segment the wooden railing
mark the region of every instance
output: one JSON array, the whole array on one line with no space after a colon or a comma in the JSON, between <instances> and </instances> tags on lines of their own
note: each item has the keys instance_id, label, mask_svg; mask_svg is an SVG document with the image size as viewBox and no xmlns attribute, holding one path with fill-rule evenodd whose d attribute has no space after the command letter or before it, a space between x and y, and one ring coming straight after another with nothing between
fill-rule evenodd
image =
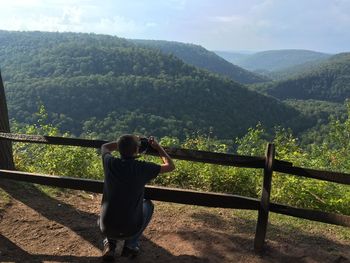
<instances>
[{"instance_id":1,"label":"wooden railing","mask_svg":"<svg viewBox=\"0 0 350 263\"><path fill-rule=\"evenodd\" d=\"M282 173L328 181L348 185L350 184L350 174L317 170L298 167L294 167L292 163L275 159L275 148L273 144L268 144L265 157L246 156L176 148L164 148L172 158L183 160L229 166L249 168L258 168L263 169L263 178L262 195L260 200L258 199L235 195L187 190L153 186L146 186L145 198L161 201L204 206L213 207L245 209L254 210L258 210L258 217L254 242L254 249L259 252L263 249L267 227L269 211L273 212L305 219L343 226L350 227L350 216L306 209L292 207L280 204L270 202L271 183L274 171ZM0 179L6 179L22 181L51 186L102 193L103 187L103 181L61 176L57 176L29 173L12 170L6 170L2 169L0 172ZM98 148L107 141L33 135L29 135L5 133L0 133L0 140L58 145L63 145ZM155 155L155 152L149 151L147 154Z\"/></svg>"}]
</instances>

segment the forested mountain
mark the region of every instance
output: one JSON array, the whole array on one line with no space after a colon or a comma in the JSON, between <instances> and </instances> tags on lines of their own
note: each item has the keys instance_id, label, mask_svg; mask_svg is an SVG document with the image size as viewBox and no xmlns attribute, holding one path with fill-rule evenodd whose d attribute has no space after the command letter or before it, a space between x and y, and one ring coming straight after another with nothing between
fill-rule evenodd
<instances>
[{"instance_id":1,"label":"forested mountain","mask_svg":"<svg viewBox=\"0 0 350 263\"><path fill-rule=\"evenodd\" d=\"M331 56L328 54L306 50L289 50L274 50L258 52L244 57L236 62L237 65L244 68L248 70L261 72L268 71L266 72L277 71L281 70L297 65L302 64L313 61L318 61L325 60Z\"/></svg>"},{"instance_id":2,"label":"forested mountain","mask_svg":"<svg viewBox=\"0 0 350 263\"><path fill-rule=\"evenodd\" d=\"M269 127L278 124L292 123L300 116L298 112L272 98L261 95L242 86L237 83L186 64L172 55L166 55L153 49L142 48L123 39L109 36L90 34L27 32L14 32L0 31L0 58L11 118L23 123L35 123L38 105L42 104L46 107L50 120L55 124L60 124L63 129L71 131L76 135L89 132L105 138L128 132L136 132L161 136L167 135L182 138L195 132L206 133L210 132L219 138L232 138L244 134L247 128L253 126L259 121Z\"/></svg>"},{"instance_id":3,"label":"forested mountain","mask_svg":"<svg viewBox=\"0 0 350 263\"><path fill-rule=\"evenodd\" d=\"M336 118L340 120L344 120L346 118L347 110L345 105L341 103L337 103L325 101L311 100L297 100L292 99L284 101L286 104L291 106L303 113L303 115L307 117L308 121L308 127L312 127L311 131L319 131L328 124L331 118ZM320 133L318 137L314 135L306 141L305 138L309 136L310 131L305 132L299 135L303 140L303 144L308 144L313 143L317 141L321 141L323 139Z\"/></svg>"},{"instance_id":4,"label":"forested mountain","mask_svg":"<svg viewBox=\"0 0 350 263\"><path fill-rule=\"evenodd\" d=\"M168 41L150 40L129 40L135 43L146 47L150 47L158 49L167 54L172 54L181 59L186 63L200 68L205 69L218 74L228 77L233 80L243 84L247 84L263 82L268 81L268 78L248 71L230 63L224 59L213 52L207 50L201 46L192 44L188 44L177 42Z\"/></svg>"},{"instance_id":5,"label":"forested mountain","mask_svg":"<svg viewBox=\"0 0 350 263\"><path fill-rule=\"evenodd\" d=\"M333 56L324 62L320 63L318 67L307 70L303 73L292 78L282 81L270 83L258 86L256 88L268 94L280 99L294 99L305 100L310 99L344 103L344 100L350 97L350 53L342 53Z\"/></svg>"},{"instance_id":6,"label":"forested mountain","mask_svg":"<svg viewBox=\"0 0 350 263\"><path fill-rule=\"evenodd\" d=\"M324 62L328 60L326 59L320 59L322 60L317 60L311 61L301 64L295 65L290 67L275 71L260 71L262 75L263 74L271 79L279 81L281 80L285 80L291 78L293 78L305 73L305 72L309 72L313 70L315 70Z\"/></svg>"}]
</instances>

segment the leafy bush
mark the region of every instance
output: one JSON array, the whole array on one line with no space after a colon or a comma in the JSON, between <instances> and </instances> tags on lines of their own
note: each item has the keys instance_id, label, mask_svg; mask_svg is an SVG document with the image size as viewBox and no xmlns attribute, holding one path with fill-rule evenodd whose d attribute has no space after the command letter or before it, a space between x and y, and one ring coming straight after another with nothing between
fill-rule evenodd
<instances>
[{"instance_id":1,"label":"leafy bush","mask_svg":"<svg viewBox=\"0 0 350 263\"><path fill-rule=\"evenodd\" d=\"M24 171L59 175L72 176L85 178L102 179L102 169L98 155L96 150L86 148L48 145L28 143L15 143L13 147L15 161L17 169ZM21 127L15 124L13 126L13 132L23 133L31 135L36 134L52 136L57 136L70 137L69 133L61 134L58 128L46 123L47 118L47 114L44 107L40 107L38 115L38 123L33 125L26 125Z\"/></svg>"},{"instance_id":2,"label":"leafy bush","mask_svg":"<svg viewBox=\"0 0 350 263\"><path fill-rule=\"evenodd\" d=\"M261 196L262 177L263 171L259 169L247 169L184 161L176 161L176 171L159 176L151 183L158 185L236 194L252 197L257 197ZM337 120L332 120L328 133L321 145L312 145L311 150L305 150L300 147L297 138L293 137L291 130L280 128L275 128L275 133L272 139L276 146L276 158L292 162L296 166L350 172L350 145L349 141L350 133L350 117L344 122ZM14 148L15 161L18 169L26 171L100 179L104 178L100 158L96 150L76 147L56 146L49 146L34 144L15 143ZM274 201L299 207L310 208L346 214L350 214L350 186L277 173L273 174L271 200ZM236 140L236 145L225 144L213 138L197 135L180 142L178 138L164 137L161 141L161 145L217 152L226 152L230 149L236 148L238 154L260 156L264 153L267 141L265 129L259 124L254 128L250 128L245 136ZM58 128L46 123L47 116L45 109L41 106L38 116L38 123L34 125L28 125L21 127L14 125L14 131L29 134L42 134L54 136L71 136L67 133L61 135ZM159 158L155 157L144 156L143 159L159 162Z\"/></svg>"}]
</instances>

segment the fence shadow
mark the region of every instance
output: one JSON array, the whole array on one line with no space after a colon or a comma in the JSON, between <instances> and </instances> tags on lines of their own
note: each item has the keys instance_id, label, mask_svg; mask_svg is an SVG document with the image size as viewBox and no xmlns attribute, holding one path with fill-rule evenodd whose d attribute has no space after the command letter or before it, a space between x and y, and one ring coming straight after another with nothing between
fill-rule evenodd
<instances>
[{"instance_id":1,"label":"fence shadow","mask_svg":"<svg viewBox=\"0 0 350 263\"><path fill-rule=\"evenodd\" d=\"M267 248L261 259L253 251L253 239L256 226L256 216L251 219L245 218L233 218L231 222L226 221L220 216L207 212L192 212L192 218L206 226L205 232L194 229L179 229L176 233L180 238L195 247L199 254L198 256L187 255L174 256L168 251L143 236L143 246L144 250L143 257L136 260L134 262L223 262L234 262L257 261L262 260L266 262L306 262L310 261L323 262L348 262L350 258L350 247L336 242L323 236L304 232L292 227L284 228L270 223L267 239ZM31 184L2 180L0 186L4 190L15 199L23 203L43 216L68 228L95 247L101 250L101 237L96 224L97 214L82 211L69 204L57 200L45 194ZM12 241L0 234L0 261L17 261L37 262L49 261L62 262L101 262L100 256L85 256L33 254L26 252ZM125 258L120 258L117 262L128 262ZM314 249L320 247L327 249Z\"/></svg>"},{"instance_id":2,"label":"fence shadow","mask_svg":"<svg viewBox=\"0 0 350 263\"><path fill-rule=\"evenodd\" d=\"M33 184L13 182L15 181L0 180L0 187L12 197L26 205L48 219L58 223L68 228L97 248L101 248L102 238L97 227L97 214L91 213L77 209L71 205L57 200L38 190ZM35 200L41 200L39 202Z\"/></svg>"},{"instance_id":3,"label":"fence shadow","mask_svg":"<svg viewBox=\"0 0 350 263\"><path fill-rule=\"evenodd\" d=\"M14 243L10 240L0 234L0 245L1 249L0 258L1 262L14 262L18 263L27 262L42 262L46 261L63 262L101 262L100 257L83 257L66 255L64 256L51 255L39 254L31 254L21 248Z\"/></svg>"},{"instance_id":4,"label":"fence shadow","mask_svg":"<svg viewBox=\"0 0 350 263\"><path fill-rule=\"evenodd\" d=\"M83 262L98 263L102 262L101 257L99 256L84 256L62 255L35 254L31 254L21 248L10 240L4 236L0 234L0 262L13 262L17 263L28 262L55 262ZM139 263L170 262L189 263L204 262L202 263L210 262L205 259L189 255L185 255L175 256L171 254L166 250L147 239L143 240L144 247L144 252L137 258L131 260L127 258L120 257L120 255L116 255L116 262L141 262Z\"/></svg>"},{"instance_id":5,"label":"fence shadow","mask_svg":"<svg viewBox=\"0 0 350 263\"><path fill-rule=\"evenodd\" d=\"M264 262L337 262L341 263L350 262L350 242L347 246L324 236L322 234L310 233L303 231L296 227L290 226L284 228L279 225L274 224L270 221L268 228L268 232L265 251L260 255ZM229 222L225 220L220 216L211 213L203 212L192 213L192 217L213 230L209 233L199 233L202 235L211 235L210 239L214 240L218 243L223 244L228 249L234 250L236 253L244 255L249 251L254 254L252 248L253 238L243 238L248 236L253 237L256 226L256 220L244 218L236 218ZM202 249L204 254L209 251L215 254L212 244L207 243ZM194 239L185 231L179 232L183 238L187 240ZM222 233L222 228L226 228L229 230L225 233ZM201 240L201 236L197 237ZM229 244L226 243L229 239Z\"/></svg>"},{"instance_id":6,"label":"fence shadow","mask_svg":"<svg viewBox=\"0 0 350 263\"><path fill-rule=\"evenodd\" d=\"M13 198L21 202L37 212L51 221L53 221L65 226L95 247L101 249L102 247L102 239L96 225L97 218L96 214L83 211L77 209L71 205L57 200L49 196L37 189L34 185L4 180L0 182L0 187L5 191ZM101 262L101 256L77 256L69 255L68 250L66 255L31 254L0 233L0 261L21 262L42 262L46 261L63 262ZM134 259L133 262L178 262L183 263L204 262L209 262L205 258L201 258L191 255L183 255L177 256L173 255L147 238L142 237L142 246L143 250L142 257ZM118 262L129 262L129 260L124 258L118 258ZM40 244L42 247L46 244Z\"/></svg>"}]
</instances>

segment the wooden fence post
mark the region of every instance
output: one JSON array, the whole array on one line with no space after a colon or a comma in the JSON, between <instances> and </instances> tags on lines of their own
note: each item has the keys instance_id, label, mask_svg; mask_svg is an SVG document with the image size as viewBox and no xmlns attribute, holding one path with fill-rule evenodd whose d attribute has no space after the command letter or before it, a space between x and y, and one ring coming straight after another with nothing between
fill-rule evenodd
<instances>
[{"instance_id":1,"label":"wooden fence post","mask_svg":"<svg viewBox=\"0 0 350 263\"><path fill-rule=\"evenodd\" d=\"M3 169L14 170L13 154L12 149L12 145L11 141L0 140L0 168ZM0 73L0 132L10 132L10 127L9 122L7 105L6 100L4 87L1 75L1 71Z\"/></svg>"},{"instance_id":2,"label":"wooden fence post","mask_svg":"<svg viewBox=\"0 0 350 263\"><path fill-rule=\"evenodd\" d=\"M266 151L266 155L264 171L263 185L261 198L260 205L258 212L258 218L254 242L254 250L257 252L262 252L264 246L267 227L269 211L270 199L271 183L273 171L273 167L275 158L275 148L273 143L268 143Z\"/></svg>"}]
</instances>

